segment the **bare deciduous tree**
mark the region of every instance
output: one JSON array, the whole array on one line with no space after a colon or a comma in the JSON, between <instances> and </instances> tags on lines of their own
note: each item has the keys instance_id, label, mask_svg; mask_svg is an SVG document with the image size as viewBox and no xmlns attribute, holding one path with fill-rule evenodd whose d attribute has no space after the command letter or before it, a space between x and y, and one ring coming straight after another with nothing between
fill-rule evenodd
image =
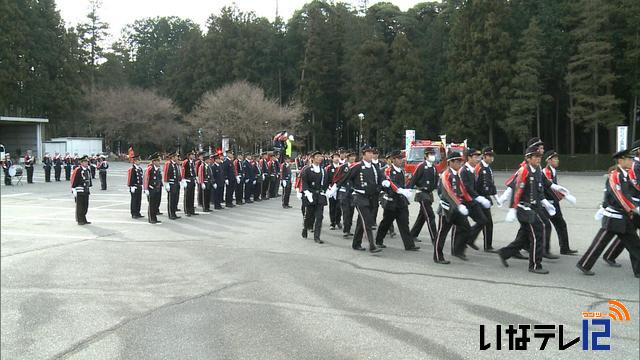
<instances>
[{"instance_id":1,"label":"bare deciduous tree","mask_svg":"<svg viewBox=\"0 0 640 360\"><path fill-rule=\"evenodd\" d=\"M101 90L96 90L89 98L90 110L87 115L91 122L93 130L104 135L106 141L123 140L131 144L153 144L163 148L175 143L177 138L181 137L188 132L188 127L177 121L180 112L169 99L158 95L152 91L138 88L126 87Z\"/></svg>"},{"instance_id":2,"label":"bare deciduous tree","mask_svg":"<svg viewBox=\"0 0 640 360\"><path fill-rule=\"evenodd\" d=\"M263 140L270 139L277 131L287 130L291 133L299 134L303 132L301 128L302 108L294 103L287 106L280 106L277 100L266 98L262 89L245 81L238 81L222 87L214 92L208 92L204 94L197 105L187 118L187 122L196 128L202 128L204 142L218 143L223 135L233 138L239 146L249 148Z\"/></svg>"}]
</instances>

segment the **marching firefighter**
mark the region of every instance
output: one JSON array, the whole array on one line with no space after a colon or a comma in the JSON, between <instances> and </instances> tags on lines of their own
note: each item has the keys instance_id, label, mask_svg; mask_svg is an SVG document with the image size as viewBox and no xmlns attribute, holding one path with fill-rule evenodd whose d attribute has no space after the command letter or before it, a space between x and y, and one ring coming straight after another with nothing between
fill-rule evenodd
<instances>
[{"instance_id":1,"label":"marching firefighter","mask_svg":"<svg viewBox=\"0 0 640 360\"><path fill-rule=\"evenodd\" d=\"M362 148L362 161L352 164L348 173L337 183L337 187L341 187L348 181L350 181L354 197L353 202L358 214L358 218L352 244L352 249L362 251L366 250L361 246L363 237L369 242L369 252L375 253L382 250L376 246L372 231L376 221L374 213L378 203L378 196L383 178L376 167L372 163L374 151L369 145Z\"/></svg>"},{"instance_id":2,"label":"marching firefighter","mask_svg":"<svg viewBox=\"0 0 640 360\"><path fill-rule=\"evenodd\" d=\"M180 193L180 180L181 182L180 166L175 159L177 154L171 153L167 155L167 160L164 165L163 172L163 184L167 193L167 206L168 218L172 220L178 219L181 217L176 215L176 210L177 212Z\"/></svg>"},{"instance_id":3,"label":"marching firefighter","mask_svg":"<svg viewBox=\"0 0 640 360\"><path fill-rule=\"evenodd\" d=\"M232 208L236 206L233 203L233 198L235 190L235 185L237 181L237 176L238 176L236 167L234 165L234 154L231 150L227 151L227 155L222 164L223 171L225 184L224 194L225 204L226 208Z\"/></svg>"},{"instance_id":4,"label":"marching firefighter","mask_svg":"<svg viewBox=\"0 0 640 360\"><path fill-rule=\"evenodd\" d=\"M469 240L472 245L482 231L483 237L483 250L486 252L496 252L492 246L493 230L493 221L491 211L491 207L493 204L492 198L494 198L497 192L494 180L493 172L491 165L494 159L494 153L492 148L484 148L482 151L482 158L475 166L475 172L476 180L475 189L479 195L488 200L490 205L489 207L481 207L481 210L486 220L483 224L477 223L472 226Z\"/></svg>"},{"instance_id":5,"label":"marching firefighter","mask_svg":"<svg viewBox=\"0 0 640 360\"><path fill-rule=\"evenodd\" d=\"M195 152L193 151L188 153L186 158L182 161L181 168L181 178L180 185L184 190L183 204L185 215L188 217L198 215L195 211L194 201L195 197L196 178L195 161Z\"/></svg>"},{"instance_id":6,"label":"marching firefighter","mask_svg":"<svg viewBox=\"0 0 640 360\"><path fill-rule=\"evenodd\" d=\"M143 217L140 212L141 208L141 204L143 189L143 182L144 178L143 170L139 164L141 156L137 155L132 158L133 162L132 166L128 169L127 182L131 195L130 204L130 212L133 219L138 219Z\"/></svg>"},{"instance_id":7,"label":"marching firefighter","mask_svg":"<svg viewBox=\"0 0 640 360\"><path fill-rule=\"evenodd\" d=\"M386 167L384 171L385 177L381 184L385 192L380 201L381 206L383 209L383 217L376 235L376 245L382 248L387 248L383 241L394 220L398 225L398 229L406 251L416 251L420 248L415 245L414 239L409 230L409 212L408 207L411 195L411 190L405 188L405 174L402 168L403 159L401 151L395 151L390 154L392 161L391 165Z\"/></svg>"},{"instance_id":8,"label":"marching firefighter","mask_svg":"<svg viewBox=\"0 0 640 360\"><path fill-rule=\"evenodd\" d=\"M51 172L53 165L53 161L50 156L49 153L45 153L44 157L43 158L43 168L45 175L45 182L51 182Z\"/></svg>"},{"instance_id":9,"label":"marching firefighter","mask_svg":"<svg viewBox=\"0 0 640 360\"><path fill-rule=\"evenodd\" d=\"M289 204L290 197L292 185L292 174L289 161L289 155L284 155L283 161L280 167L280 179L281 185L283 189L282 200L282 207L286 209L291 208Z\"/></svg>"},{"instance_id":10,"label":"marching firefighter","mask_svg":"<svg viewBox=\"0 0 640 360\"><path fill-rule=\"evenodd\" d=\"M33 183L33 177L34 171L35 159L32 155L32 151L31 150L27 150L27 152L24 157L24 166L27 173L27 183L29 184ZM45 154L46 157L49 154Z\"/></svg>"},{"instance_id":11,"label":"marching firefighter","mask_svg":"<svg viewBox=\"0 0 640 360\"><path fill-rule=\"evenodd\" d=\"M107 190L107 170L109 166L106 155L102 154L97 164L97 168L99 175L101 187L101 190Z\"/></svg>"},{"instance_id":12,"label":"marching firefighter","mask_svg":"<svg viewBox=\"0 0 640 360\"><path fill-rule=\"evenodd\" d=\"M56 152L53 159L54 169L54 177L56 182L62 181L61 180L61 172L63 164L63 162L59 153L57 152Z\"/></svg>"},{"instance_id":13,"label":"marching firefighter","mask_svg":"<svg viewBox=\"0 0 640 360\"><path fill-rule=\"evenodd\" d=\"M76 220L79 225L84 225L91 224L91 222L87 221L86 215L88 211L90 188L92 185L91 174L89 166L89 159L86 155L80 159L80 166L75 168L71 176L71 188L75 199L76 207Z\"/></svg>"},{"instance_id":14,"label":"marching firefighter","mask_svg":"<svg viewBox=\"0 0 640 360\"><path fill-rule=\"evenodd\" d=\"M70 180L71 173L73 162L71 155L67 152L65 155L64 160L65 180L68 181Z\"/></svg>"},{"instance_id":15,"label":"marching firefighter","mask_svg":"<svg viewBox=\"0 0 640 360\"><path fill-rule=\"evenodd\" d=\"M159 164L160 162L160 157L157 153L150 156L151 163L147 167L144 179L144 192L148 200L148 223L155 224L162 222L156 219L159 214L159 209L161 198L163 185L162 180L162 175Z\"/></svg>"},{"instance_id":16,"label":"marching firefighter","mask_svg":"<svg viewBox=\"0 0 640 360\"><path fill-rule=\"evenodd\" d=\"M244 205L244 200L243 202L244 194L244 185L245 185L243 177L244 171L244 158L242 154L238 153L233 165L234 165L236 175L235 182L236 180L235 189L235 197L236 205Z\"/></svg>"},{"instance_id":17,"label":"marching firefighter","mask_svg":"<svg viewBox=\"0 0 640 360\"><path fill-rule=\"evenodd\" d=\"M219 210L223 209L222 205L224 195L224 191L225 183L223 166L222 162L222 158L217 154L213 155L214 162L212 167L213 177L213 183L212 185L213 189L214 209Z\"/></svg>"},{"instance_id":18,"label":"marching firefighter","mask_svg":"<svg viewBox=\"0 0 640 360\"><path fill-rule=\"evenodd\" d=\"M563 216L560 205L560 201L564 199L573 204L576 204L576 199L570 193L564 194L549 188L545 190L545 197L555 208L555 215L549 217L550 221L556 229L560 247L560 253L563 255L575 255L578 251L570 249L567 229L567 225ZM558 184L557 169L559 165L559 154L553 150L549 150L543 155L547 164L543 171L544 175L554 184ZM549 254L550 250L551 229L545 232L545 252Z\"/></svg>"},{"instance_id":19,"label":"marching firefighter","mask_svg":"<svg viewBox=\"0 0 640 360\"><path fill-rule=\"evenodd\" d=\"M469 217L473 219L475 223L473 228L470 228L469 235L467 239L467 245L476 250L480 249L473 243L482 229L488 222L485 210L489 210L490 213L491 202L476 191L476 166L480 161L481 151L471 148L467 150L467 162L460 168L460 178L464 185L465 189L472 199L472 201L467 201L465 204L469 211Z\"/></svg>"},{"instance_id":20,"label":"marching firefighter","mask_svg":"<svg viewBox=\"0 0 640 360\"><path fill-rule=\"evenodd\" d=\"M467 218L469 214L469 210L465 204L470 203L473 199L466 190L464 184L460 178L459 173L463 163L463 154L457 151L450 151L447 155L447 159L449 167L440 176L438 187L438 192L440 199L440 205L438 210L439 218L439 223L437 236L434 245L434 262L441 264L449 264L450 262L444 258L443 251L444 245L448 232L455 226L452 238L452 255L466 261L465 250L470 226Z\"/></svg>"},{"instance_id":21,"label":"marching firefighter","mask_svg":"<svg viewBox=\"0 0 640 360\"><path fill-rule=\"evenodd\" d=\"M203 212L211 212L210 207L211 193L213 182L213 172L211 167L212 161L211 156L206 156L205 162L198 167L198 177L197 175L198 186L201 192L201 205L203 209Z\"/></svg>"},{"instance_id":22,"label":"marching firefighter","mask_svg":"<svg viewBox=\"0 0 640 360\"><path fill-rule=\"evenodd\" d=\"M438 181L439 177L438 172L435 166L436 156L436 148L427 148L425 151L425 161L417 166L414 171L410 180L409 185L409 189L416 188L415 201L420 205L420 211L411 230L411 236L417 240L424 224L426 223L432 243L435 243L437 232L435 221L435 216L432 205L434 200L433 193L438 187Z\"/></svg>"},{"instance_id":23,"label":"marching firefighter","mask_svg":"<svg viewBox=\"0 0 640 360\"><path fill-rule=\"evenodd\" d=\"M322 224L324 207L327 203L326 191L329 183L328 174L321 165L323 158L322 154L318 151L311 153L312 159L312 164L308 167L300 174L303 196L302 200L305 205L304 224L302 231L302 237L307 238L308 228L313 228L314 234L314 242L321 244L325 243L320 239Z\"/></svg>"},{"instance_id":24,"label":"marching firefighter","mask_svg":"<svg viewBox=\"0 0 640 360\"><path fill-rule=\"evenodd\" d=\"M244 203L253 203L252 197L254 190L254 186L256 182L256 177L252 154L248 153L245 153L243 165L243 171L242 178L244 182Z\"/></svg>"},{"instance_id":25,"label":"marching firefighter","mask_svg":"<svg viewBox=\"0 0 640 360\"><path fill-rule=\"evenodd\" d=\"M342 230L341 219L341 210L337 196L337 191L335 196L329 199L330 228L330 230L335 230L337 226L337 228ZM325 169L329 177L329 180L332 185L335 181L334 176L340 166L340 156L337 152L332 155L332 162Z\"/></svg>"},{"instance_id":26,"label":"marching firefighter","mask_svg":"<svg viewBox=\"0 0 640 360\"><path fill-rule=\"evenodd\" d=\"M347 176L352 166L356 161L356 153L349 153L346 157L346 161L338 169L334 175L333 182L336 184L337 198L340 204L343 224L343 238L348 238L354 236L351 230L355 208L353 202L352 185L350 180L342 181L342 178Z\"/></svg>"}]
</instances>

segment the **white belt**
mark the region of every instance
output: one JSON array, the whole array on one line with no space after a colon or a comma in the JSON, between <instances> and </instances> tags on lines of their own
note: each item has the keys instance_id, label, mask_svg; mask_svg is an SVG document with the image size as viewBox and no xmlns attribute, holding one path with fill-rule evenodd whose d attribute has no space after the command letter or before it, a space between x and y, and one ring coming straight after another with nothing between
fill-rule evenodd
<instances>
[{"instance_id":1,"label":"white belt","mask_svg":"<svg viewBox=\"0 0 640 360\"><path fill-rule=\"evenodd\" d=\"M619 219L623 219L623 215L622 214L614 213L611 212L606 209L603 212L603 216L605 216L611 218Z\"/></svg>"},{"instance_id":2,"label":"white belt","mask_svg":"<svg viewBox=\"0 0 640 360\"><path fill-rule=\"evenodd\" d=\"M354 189L353 191L356 193L363 194L364 196L365 192L366 191L362 190Z\"/></svg>"},{"instance_id":3,"label":"white belt","mask_svg":"<svg viewBox=\"0 0 640 360\"><path fill-rule=\"evenodd\" d=\"M532 209L529 207L519 204L517 206L527 211L531 211Z\"/></svg>"},{"instance_id":4,"label":"white belt","mask_svg":"<svg viewBox=\"0 0 640 360\"><path fill-rule=\"evenodd\" d=\"M388 201L393 201L393 198L391 198L386 194L382 196L384 197L383 198Z\"/></svg>"},{"instance_id":5,"label":"white belt","mask_svg":"<svg viewBox=\"0 0 640 360\"><path fill-rule=\"evenodd\" d=\"M447 203L441 200L440 201L440 205L443 209L448 210L450 209L450 205Z\"/></svg>"},{"instance_id":6,"label":"white belt","mask_svg":"<svg viewBox=\"0 0 640 360\"><path fill-rule=\"evenodd\" d=\"M346 192L346 189L345 188L341 188L337 191L342 192Z\"/></svg>"},{"instance_id":7,"label":"white belt","mask_svg":"<svg viewBox=\"0 0 640 360\"><path fill-rule=\"evenodd\" d=\"M640 198L632 197L631 199L635 202L640 202Z\"/></svg>"}]
</instances>

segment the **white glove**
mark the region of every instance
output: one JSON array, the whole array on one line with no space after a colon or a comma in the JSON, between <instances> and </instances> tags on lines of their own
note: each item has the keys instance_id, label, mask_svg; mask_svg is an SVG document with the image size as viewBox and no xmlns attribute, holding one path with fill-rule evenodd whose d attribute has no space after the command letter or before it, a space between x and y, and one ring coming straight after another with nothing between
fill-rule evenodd
<instances>
[{"instance_id":1,"label":"white glove","mask_svg":"<svg viewBox=\"0 0 640 360\"><path fill-rule=\"evenodd\" d=\"M149 191L145 189L146 190L143 190L144 195L148 196L149 195Z\"/></svg>"},{"instance_id":2,"label":"white glove","mask_svg":"<svg viewBox=\"0 0 640 360\"><path fill-rule=\"evenodd\" d=\"M256 184L256 180L254 180L252 184L255 185Z\"/></svg>"},{"instance_id":3,"label":"white glove","mask_svg":"<svg viewBox=\"0 0 640 360\"><path fill-rule=\"evenodd\" d=\"M491 202L483 196L479 196L474 199L474 200L479 203L485 208L487 209L491 207Z\"/></svg>"},{"instance_id":4,"label":"white glove","mask_svg":"<svg viewBox=\"0 0 640 360\"><path fill-rule=\"evenodd\" d=\"M302 198L302 193L298 192L297 191L296 196L298 199L299 200L303 199Z\"/></svg>"},{"instance_id":5,"label":"white glove","mask_svg":"<svg viewBox=\"0 0 640 360\"><path fill-rule=\"evenodd\" d=\"M245 182L245 183L249 183L250 181L250 179L246 179Z\"/></svg>"},{"instance_id":6,"label":"white glove","mask_svg":"<svg viewBox=\"0 0 640 360\"><path fill-rule=\"evenodd\" d=\"M560 185L554 184L552 184L550 188L561 193L565 195L569 194L569 190L564 187Z\"/></svg>"},{"instance_id":7,"label":"white glove","mask_svg":"<svg viewBox=\"0 0 640 360\"><path fill-rule=\"evenodd\" d=\"M227 179L226 178L225 183L228 187L229 183L229 180Z\"/></svg>"},{"instance_id":8,"label":"white glove","mask_svg":"<svg viewBox=\"0 0 640 360\"><path fill-rule=\"evenodd\" d=\"M337 186L338 185L334 184L330 187L329 187L326 193L328 198L336 198L337 190Z\"/></svg>"},{"instance_id":9,"label":"white glove","mask_svg":"<svg viewBox=\"0 0 640 360\"><path fill-rule=\"evenodd\" d=\"M385 179L385 180L382 181L382 186L386 188L389 188L391 185L390 181Z\"/></svg>"},{"instance_id":10,"label":"white glove","mask_svg":"<svg viewBox=\"0 0 640 360\"><path fill-rule=\"evenodd\" d=\"M575 197L571 194L566 194L565 197L566 200L573 205L575 205L577 201Z\"/></svg>"},{"instance_id":11,"label":"white glove","mask_svg":"<svg viewBox=\"0 0 640 360\"><path fill-rule=\"evenodd\" d=\"M281 185L284 189L286 186L286 180L282 180L281 183Z\"/></svg>"},{"instance_id":12,"label":"white glove","mask_svg":"<svg viewBox=\"0 0 640 360\"><path fill-rule=\"evenodd\" d=\"M201 186L201 187L204 191L206 188L206 183L202 183Z\"/></svg>"},{"instance_id":13,"label":"white glove","mask_svg":"<svg viewBox=\"0 0 640 360\"><path fill-rule=\"evenodd\" d=\"M168 193L170 190L170 185L171 184L167 183L165 184L164 185L165 189Z\"/></svg>"},{"instance_id":14,"label":"white glove","mask_svg":"<svg viewBox=\"0 0 640 360\"><path fill-rule=\"evenodd\" d=\"M75 198L76 196L77 198L77 191L74 187L72 190L72 193Z\"/></svg>"},{"instance_id":15,"label":"white glove","mask_svg":"<svg viewBox=\"0 0 640 360\"><path fill-rule=\"evenodd\" d=\"M511 223L511 222L515 221L517 217L517 213L515 208L510 208L505 218L505 222Z\"/></svg>"},{"instance_id":16,"label":"white glove","mask_svg":"<svg viewBox=\"0 0 640 360\"><path fill-rule=\"evenodd\" d=\"M398 193L399 193L404 196L410 201L411 199L411 195L412 193L410 189L408 189L400 188L399 190L398 188Z\"/></svg>"},{"instance_id":17,"label":"white glove","mask_svg":"<svg viewBox=\"0 0 640 360\"><path fill-rule=\"evenodd\" d=\"M497 197L498 206L500 207L504 204L507 204L511 199L512 193L513 191L511 187L508 187L503 193L500 197Z\"/></svg>"},{"instance_id":18,"label":"white glove","mask_svg":"<svg viewBox=\"0 0 640 360\"><path fill-rule=\"evenodd\" d=\"M554 206L546 199L542 199L541 203L545 208L550 216L554 216L556 214L556 210Z\"/></svg>"},{"instance_id":19,"label":"white glove","mask_svg":"<svg viewBox=\"0 0 640 360\"><path fill-rule=\"evenodd\" d=\"M240 176L236 176L236 180L239 185L241 181L241 177Z\"/></svg>"},{"instance_id":20,"label":"white glove","mask_svg":"<svg viewBox=\"0 0 640 360\"><path fill-rule=\"evenodd\" d=\"M265 180L266 176L265 174L262 174L262 180Z\"/></svg>"},{"instance_id":21,"label":"white glove","mask_svg":"<svg viewBox=\"0 0 640 360\"><path fill-rule=\"evenodd\" d=\"M135 193L136 189L135 185L134 187L133 185L131 188L130 186L130 191L132 194Z\"/></svg>"},{"instance_id":22,"label":"white glove","mask_svg":"<svg viewBox=\"0 0 640 360\"><path fill-rule=\"evenodd\" d=\"M633 212L639 215L640 215L640 207L635 207L637 208L633 209Z\"/></svg>"},{"instance_id":23,"label":"white glove","mask_svg":"<svg viewBox=\"0 0 640 360\"><path fill-rule=\"evenodd\" d=\"M187 181L183 179L183 180L180 181L180 185L182 188L186 188L187 186Z\"/></svg>"},{"instance_id":24,"label":"white glove","mask_svg":"<svg viewBox=\"0 0 640 360\"><path fill-rule=\"evenodd\" d=\"M458 204L458 210L463 216L467 216L469 213L467 208L464 204L460 204L459 206Z\"/></svg>"},{"instance_id":25,"label":"white glove","mask_svg":"<svg viewBox=\"0 0 640 360\"><path fill-rule=\"evenodd\" d=\"M217 183L214 183L213 186L214 189L217 189L218 186Z\"/></svg>"},{"instance_id":26,"label":"white glove","mask_svg":"<svg viewBox=\"0 0 640 360\"><path fill-rule=\"evenodd\" d=\"M313 194L311 192L307 190L308 191L304 191L304 194L308 200L309 203L313 203Z\"/></svg>"},{"instance_id":27,"label":"white glove","mask_svg":"<svg viewBox=\"0 0 640 360\"><path fill-rule=\"evenodd\" d=\"M604 215L604 209L603 207L599 207L599 208L595 215L594 214L594 219L597 221L601 221Z\"/></svg>"}]
</instances>

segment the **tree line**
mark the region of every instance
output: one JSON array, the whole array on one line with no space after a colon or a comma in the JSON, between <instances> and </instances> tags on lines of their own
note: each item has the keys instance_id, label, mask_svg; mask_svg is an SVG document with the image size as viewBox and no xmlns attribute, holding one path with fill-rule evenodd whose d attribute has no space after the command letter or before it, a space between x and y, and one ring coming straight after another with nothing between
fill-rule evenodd
<instances>
[{"instance_id":1,"label":"tree line","mask_svg":"<svg viewBox=\"0 0 640 360\"><path fill-rule=\"evenodd\" d=\"M391 3L379 2L364 10L341 2L310 1L286 20L278 17L273 21L230 6L209 17L205 30L189 19L174 17L143 18L127 26L112 45L103 46L110 27L100 19L100 2L91 0L86 21L73 27L65 27L53 0L0 1L0 113L8 115L45 116L50 119L48 133L53 136L73 135L104 136L109 140L162 147L166 142L218 142L221 134L233 137L241 147L250 148L253 136L265 140L283 126L298 135L296 145L304 149L356 148L361 131L366 142L387 149L404 146L404 129L415 129L418 138L436 138L443 133L456 140L468 138L473 145L491 145L499 152L520 152L529 136L539 136L561 153L606 153L614 150L616 125L629 125L631 139L638 137L640 74L640 2L636 0L453 0L420 3L404 12ZM148 135L136 133L149 128ZM366 114L361 124L358 113Z\"/></svg>"}]
</instances>

